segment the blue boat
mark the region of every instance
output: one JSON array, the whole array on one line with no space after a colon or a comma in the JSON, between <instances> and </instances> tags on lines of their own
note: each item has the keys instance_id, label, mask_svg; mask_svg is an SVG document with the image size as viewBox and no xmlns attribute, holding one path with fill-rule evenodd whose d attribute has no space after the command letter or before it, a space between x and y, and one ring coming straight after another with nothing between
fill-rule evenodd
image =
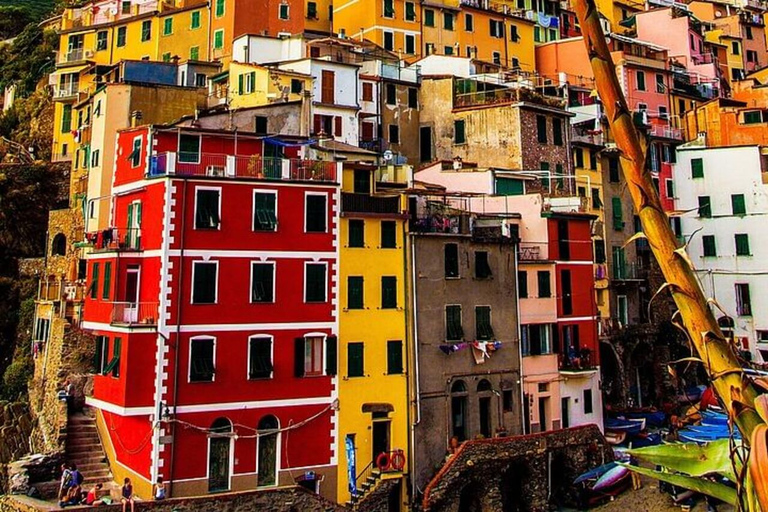
<instances>
[{"instance_id":1,"label":"blue boat","mask_svg":"<svg viewBox=\"0 0 768 512\"><path fill-rule=\"evenodd\" d=\"M574 480L574 484L578 484L592 479L596 480L606 473L610 470L617 466L617 462L609 462L609 463L599 466L580 475Z\"/></svg>"},{"instance_id":2,"label":"blue boat","mask_svg":"<svg viewBox=\"0 0 768 512\"><path fill-rule=\"evenodd\" d=\"M662 439L660 433L649 433L645 435L639 435L635 436L629 440L632 448L640 448L649 446L653 446L661 444Z\"/></svg>"},{"instance_id":3,"label":"blue boat","mask_svg":"<svg viewBox=\"0 0 768 512\"><path fill-rule=\"evenodd\" d=\"M605 429L610 430L624 432L628 434L638 434L644 428L644 422L625 420L614 418L607 418L605 421Z\"/></svg>"},{"instance_id":4,"label":"blue boat","mask_svg":"<svg viewBox=\"0 0 768 512\"><path fill-rule=\"evenodd\" d=\"M659 427L663 426L666 422L667 416L664 412L660 411L651 411L647 412L627 412L625 415L627 419L646 419L646 427Z\"/></svg>"},{"instance_id":5,"label":"blue boat","mask_svg":"<svg viewBox=\"0 0 768 512\"><path fill-rule=\"evenodd\" d=\"M678 432L679 438L684 441L700 443L705 443L721 439L725 439L729 437L730 433L727 429L700 426L696 427L689 427ZM738 439L741 437L738 431L734 431L734 437Z\"/></svg>"},{"instance_id":6,"label":"blue boat","mask_svg":"<svg viewBox=\"0 0 768 512\"><path fill-rule=\"evenodd\" d=\"M726 414L713 411L705 410L701 412L702 423L712 425L727 425L728 421L728 417Z\"/></svg>"}]
</instances>

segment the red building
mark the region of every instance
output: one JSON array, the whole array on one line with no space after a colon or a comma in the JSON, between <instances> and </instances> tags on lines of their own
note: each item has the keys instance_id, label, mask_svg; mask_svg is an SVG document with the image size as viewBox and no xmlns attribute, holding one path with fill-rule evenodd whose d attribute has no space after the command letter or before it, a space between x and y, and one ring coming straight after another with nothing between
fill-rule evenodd
<instances>
[{"instance_id":1,"label":"red building","mask_svg":"<svg viewBox=\"0 0 768 512\"><path fill-rule=\"evenodd\" d=\"M258 137L253 134L148 126L119 132L111 202L112 229L89 236L95 247L87 259L89 284L83 326L97 336L97 370L90 405L99 409L111 446L106 446L115 477L133 476L139 495L160 475L168 482L172 496L290 484L298 482L335 499L336 295L338 202L337 163L304 160L306 141Z\"/></svg>"}]
</instances>

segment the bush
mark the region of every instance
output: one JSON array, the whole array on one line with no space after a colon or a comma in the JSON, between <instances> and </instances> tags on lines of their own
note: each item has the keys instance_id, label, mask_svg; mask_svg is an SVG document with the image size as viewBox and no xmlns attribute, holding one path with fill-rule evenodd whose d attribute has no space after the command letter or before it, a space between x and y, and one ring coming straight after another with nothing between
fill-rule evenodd
<instances>
[{"instance_id":1,"label":"bush","mask_svg":"<svg viewBox=\"0 0 768 512\"><path fill-rule=\"evenodd\" d=\"M28 357L23 359L18 359L11 363L6 370L3 376L3 387L0 398L11 401L17 400L21 397L26 397L28 389L28 381L32 378L34 370L32 360Z\"/></svg>"}]
</instances>

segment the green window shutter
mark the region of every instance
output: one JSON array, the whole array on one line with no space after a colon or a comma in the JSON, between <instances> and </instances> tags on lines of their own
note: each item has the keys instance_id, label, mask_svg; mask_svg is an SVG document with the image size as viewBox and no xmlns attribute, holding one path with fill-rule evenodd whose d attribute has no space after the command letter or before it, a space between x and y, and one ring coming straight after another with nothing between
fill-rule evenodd
<instances>
[{"instance_id":1,"label":"green window shutter","mask_svg":"<svg viewBox=\"0 0 768 512\"><path fill-rule=\"evenodd\" d=\"M276 210L276 195L271 193L254 193L254 229L260 231L274 231L277 225Z\"/></svg>"},{"instance_id":2,"label":"green window shutter","mask_svg":"<svg viewBox=\"0 0 768 512\"><path fill-rule=\"evenodd\" d=\"M348 377L360 377L364 376L364 344L360 342L350 342L347 347L348 351Z\"/></svg>"},{"instance_id":3,"label":"green window shutter","mask_svg":"<svg viewBox=\"0 0 768 512\"><path fill-rule=\"evenodd\" d=\"M326 302L326 276L327 268L325 264L315 264L311 263L306 265L305 301L306 302Z\"/></svg>"},{"instance_id":4,"label":"green window shutter","mask_svg":"<svg viewBox=\"0 0 768 512\"><path fill-rule=\"evenodd\" d=\"M394 221L381 221L381 248L397 248L397 223Z\"/></svg>"},{"instance_id":5,"label":"green window shutter","mask_svg":"<svg viewBox=\"0 0 768 512\"><path fill-rule=\"evenodd\" d=\"M98 294L99 272L99 268L100 264L97 262L93 264L91 283L90 290L90 299L96 299Z\"/></svg>"},{"instance_id":6,"label":"green window shutter","mask_svg":"<svg viewBox=\"0 0 768 512\"><path fill-rule=\"evenodd\" d=\"M704 172L703 159L699 158L695 158L691 160L691 164L692 178L704 178Z\"/></svg>"},{"instance_id":7,"label":"green window shutter","mask_svg":"<svg viewBox=\"0 0 768 512\"><path fill-rule=\"evenodd\" d=\"M244 74L240 74L238 77L238 95L243 95L244 93Z\"/></svg>"},{"instance_id":8,"label":"green window shutter","mask_svg":"<svg viewBox=\"0 0 768 512\"><path fill-rule=\"evenodd\" d=\"M201 24L201 15L200 11L195 11L191 13L191 29L195 29L200 28Z\"/></svg>"},{"instance_id":9,"label":"green window shutter","mask_svg":"<svg viewBox=\"0 0 768 512\"><path fill-rule=\"evenodd\" d=\"M199 46L195 46L190 48L190 60L199 60Z\"/></svg>"},{"instance_id":10,"label":"green window shutter","mask_svg":"<svg viewBox=\"0 0 768 512\"><path fill-rule=\"evenodd\" d=\"M252 263L252 284L251 288L252 302L257 303L269 303L274 302L274 295L273 291L275 266L270 263Z\"/></svg>"},{"instance_id":11,"label":"green window shutter","mask_svg":"<svg viewBox=\"0 0 768 512\"><path fill-rule=\"evenodd\" d=\"M68 104L63 106L61 126L61 130L63 133L67 133L71 131L72 119L72 105Z\"/></svg>"},{"instance_id":12,"label":"green window shutter","mask_svg":"<svg viewBox=\"0 0 768 512\"><path fill-rule=\"evenodd\" d=\"M270 378L273 372L272 353L272 339L265 337L249 338L249 379L256 379Z\"/></svg>"},{"instance_id":13,"label":"green window shutter","mask_svg":"<svg viewBox=\"0 0 768 512\"><path fill-rule=\"evenodd\" d=\"M381 288L382 292L381 299L381 305L382 309L393 309L397 308L397 278L394 276L382 276L381 281Z\"/></svg>"},{"instance_id":14,"label":"green window shutter","mask_svg":"<svg viewBox=\"0 0 768 512\"><path fill-rule=\"evenodd\" d=\"M349 236L348 243L348 247L359 248L365 247L365 237L364 235L365 221L360 219L350 219L348 222Z\"/></svg>"},{"instance_id":15,"label":"green window shutter","mask_svg":"<svg viewBox=\"0 0 768 512\"><path fill-rule=\"evenodd\" d=\"M216 290L217 264L205 262L194 262L193 267L194 278L193 285L193 298L192 302L195 304L213 304L216 300Z\"/></svg>"},{"instance_id":16,"label":"green window shutter","mask_svg":"<svg viewBox=\"0 0 768 512\"><path fill-rule=\"evenodd\" d=\"M253 72L250 72L250 77L251 89L250 91L251 93L255 92L256 85L256 75L255 71L251 71Z\"/></svg>"},{"instance_id":17,"label":"green window shutter","mask_svg":"<svg viewBox=\"0 0 768 512\"><path fill-rule=\"evenodd\" d=\"M347 281L347 288L348 296L347 309L364 309L364 278L360 276L348 276Z\"/></svg>"},{"instance_id":18,"label":"green window shutter","mask_svg":"<svg viewBox=\"0 0 768 512\"><path fill-rule=\"evenodd\" d=\"M122 47L126 46L127 27L119 27L117 33L117 39L116 46L118 47Z\"/></svg>"},{"instance_id":19,"label":"green window shutter","mask_svg":"<svg viewBox=\"0 0 768 512\"><path fill-rule=\"evenodd\" d=\"M111 280L111 274L112 262L106 262L104 269L104 278L103 283L102 298L106 300L110 298Z\"/></svg>"},{"instance_id":20,"label":"green window shutter","mask_svg":"<svg viewBox=\"0 0 768 512\"><path fill-rule=\"evenodd\" d=\"M326 195L306 195L306 214L306 232L317 232L324 233L326 230L327 216Z\"/></svg>"},{"instance_id":21,"label":"green window shutter","mask_svg":"<svg viewBox=\"0 0 768 512\"><path fill-rule=\"evenodd\" d=\"M164 35L171 35L173 32L173 18L168 17L164 21L164 31L163 29Z\"/></svg>"},{"instance_id":22,"label":"green window shutter","mask_svg":"<svg viewBox=\"0 0 768 512\"><path fill-rule=\"evenodd\" d=\"M217 17L221 17L224 15L225 11L225 0L215 0L216 4L215 5L215 16Z\"/></svg>"},{"instance_id":23,"label":"green window shutter","mask_svg":"<svg viewBox=\"0 0 768 512\"><path fill-rule=\"evenodd\" d=\"M528 298L528 292L527 271L518 271L518 298Z\"/></svg>"},{"instance_id":24,"label":"green window shutter","mask_svg":"<svg viewBox=\"0 0 768 512\"><path fill-rule=\"evenodd\" d=\"M744 194L736 194L732 195L731 194L732 208L733 215L746 215L745 198Z\"/></svg>"},{"instance_id":25,"label":"green window shutter","mask_svg":"<svg viewBox=\"0 0 768 512\"><path fill-rule=\"evenodd\" d=\"M463 144L466 142L465 129L465 120L454 120L454 144Z\"/></svg>"},{"instance_id":26,"label":"green window shutter","mask_svg":"<svg viewBox=\"0 0 768 512\"><path fill-rule=\"evenodd\" d=\"M550 271L537 271L538 297L541 298L547 298L551 297L551 286Z\"/></svg>"},{"instance_id":27,"label":"green window shutter","mask_svg":"<svg viewBox=\"0 0 768 512\"><path fill-rule=\"evenodd\" d=\"M142 23L141 41L144 42L149 41L151 38L151 20L147 20Z\"/></svg>"},{"instance_id":28,"label":"green window shutter","mask_svg":"<svg viewBox=\"0 0 768 512\"><path fill-rule=\"evenodd\" d=\"M698 213L699 217L706 218L711 218L712 216L710 196L698 196Z\"/></svg>"},{"instance_id":29,"label":"green window shutter","mask_svg":"<svg viewBox=\"0 0 768 512\"><path fill-rule=\"evenodd\" d=\"M118 378L120 375L120 369L121 347L121 338L115 337L113 344L113 358L110 363L112 375L114 378Z\"/></svg>"},{"instance_id":30,"label":"green window shutter","mask_svg":"<svg viewBox=\"0 0 768 512\"><path fill-rule=\"evenodd\" d=\"M622 207L621 198L617 197L612 197L612 204L613 226L614 230L624 230L624 225Z\"/></svg>"},{"instance_id":31,"label":"green window shutter","mask_svg":"<svg viewBox=\"0 0 768 512\"><path fill-rule=\"evenodd\" d=\"M735 236L736 252L737 256L749 256L750 255L749 239L747 234L736 234Z\"/></svg>"},{"instance_id":32,"label":"green window shutter","mask_svg":"<svg viewBox=\"0 0 768 512\"><path fill-rule=\"evenodd\" d=\"M624 249L621 247L613 247L613 251L612 255L613 259L613 275L614 279L623 279L627 277L626 268L626 261Z\"/></svg>"},{"instance_id":33,"label":"green window shutter","mask_svg":"<svg viewBox=\"0 0 768 512\"><path fill-rule=\"evenodd\" d=\"M462 340L464 336L461 318L461 306L455 305L446 306L445 312L446 316L446 339L450 341L457 341Z\"/></svg>"},{"instance_id":34,"label":"green window shutter","mask_svg":"<svg viewBox=\"0 0 768 512\"><path fill-rule=\"evenodd\" d=\"M405 16L406 20L410 21L414 21L416 17L415 6L416 5L412 2L407 2L405 3L406 11Z\"/></svg>"},{"instance_id":35,"label":"green window shutter","mask_svg":"<svg viewBox=\"0 0 768 512\"><path fill-rule=\"evenodd\" d=\"M435 13L434 10L428 9L427 8L424 12L424 25L428 27L434 27L435 23L435 21L434 17Z\"/></svg>"},{"instance_id":36,"label":"green window shutter","mask_svg":"<svg viewBox=\"0 0 768 512\"><path fill-rule=\"evenodd\" d=\"M403 342L400 340L391 340L387 342L387 373L391 375L396 374L403 374Z\"/></svg>"},{"instance_id":37,"label":"green window shutter","mask_svg":"<svg viewBox=\"0 0 768 512\"><path fill-rule=\"evenodd\" d=\"M475 313L476 339L481 340L490 340L495 336L491 325L491 308L488 306L475 306Z\"/></svg>"},{"instance_id":38,"label":"green window shutter","mask_svg":"<svg viewBox=\"0 0 768 512\"><path fill-rule=\"evenodd\" d=\"M93 370L95 374L102 374L102 362L104 358L104 336L96 336L95 341L95 348L93 364Z\"/></svg>"},{"instance_id":39,"label":"green window shutter","mask_svg":"<svg viewBox=\"0 0 768 512\"><path fill-rule=\"evenodd\" d=\"M714 235L703 235L702 239L703 247L703 255L706 257L716 257L716 244Z\"/></svg>"},{"instance_id":40,"label":"green window shutter","mask_svg":"<svg viewBox=\"0 0 768 512\"><path fill-rule=\"evenodd\" d=\"M543 171L541 175L541 183L543 188L548 189L550 185L550 178L548 172L550 170L550 166L548 162L541 161L539 166L541 171Z\"/></svg>"},{"instance_id":41,"label":"green window shutter","mask_svg":"<svg viewBox=\"0 0 768 512\"><path fill-rule=\"evenodd\" d=\"M298 337L294 339L294 377L303 377L305 374L305 347L306 341L304 337Z\"/></svg>"},{"instance_id":42,"label":"green window shutter","mask_svg":"<svg viewBox=\"0 0 768 512\"><path fill-rule=\"evenodd\" d=\"M325 341L326 347L326 358L325 362L326 364L325 371L326 375L332 376L337 374L337 351L338 341L336 336L330 335L327 336Z\"/></svg>"},{"instance_id":43,"label":"green window shutter","mask_svg":"<svg viewBox=\"0 0 768 512\"><path fill-rule=\"evenodd\" d=\"M524 193L524 180L507 178L496 178L496 194L508 196L523 195Z\"/></svg>"}]
</instances>

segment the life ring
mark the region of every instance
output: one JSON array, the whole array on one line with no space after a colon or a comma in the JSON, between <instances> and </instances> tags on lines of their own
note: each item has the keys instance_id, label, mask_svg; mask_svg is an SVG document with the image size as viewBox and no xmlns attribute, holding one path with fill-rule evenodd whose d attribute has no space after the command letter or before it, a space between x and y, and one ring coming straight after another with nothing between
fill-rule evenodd
<instances>
[{"instance_id":1,"label":"life ring","mask_svg":"<svg viewBox=\"0 0 768 512\"><path fill-rule=\"evenodd\" d=\"M405 459L404 454L401 450L397 450L399 451L394 452L390 459L390 464L392 468L396 471L402 471L404 467L405 463Z\"/></svg>"},{"instance_id":2,"label":"life ring","mask_svg":"<svg viewBox=\"0 0 768 512\"><path fill-rule=\"evenodd\" d=\"M376 461L376 465L380 471L384 472L390 467L391 461L388 452L383 452L378 455Z\"/></svg>"}]
</instances>

